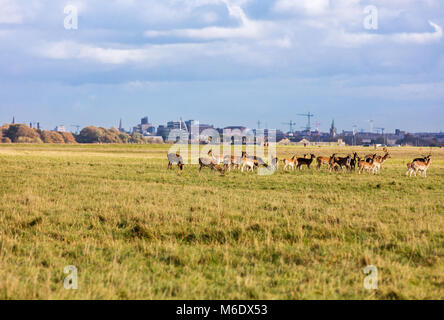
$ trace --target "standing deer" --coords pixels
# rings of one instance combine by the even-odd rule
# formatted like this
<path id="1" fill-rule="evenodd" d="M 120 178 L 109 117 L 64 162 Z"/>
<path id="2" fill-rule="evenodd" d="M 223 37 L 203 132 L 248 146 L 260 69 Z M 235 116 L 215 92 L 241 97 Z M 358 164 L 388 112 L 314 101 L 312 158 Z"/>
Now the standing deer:
<path id="1" fill-rule="evenodd" d="M 373 159 L 370 159 L 370 162 L 365 161 L 367 160 L 361 160 L 358 156 L 358 161 L 359 173 L 360 175 L 362 171 L 365 170 L 369 173 L 373 173 L 374 175 L 374 168 Z"/>
<path id="2" fill-rule="evenodd" d="M 418 171 L 421 172 L 421 173 L 423 177 L 427 177 L 427 171 L 431 163 L 431 154 L 423 159 L 415 159 L 410 165 L 410 167 L 407 172 L 406 175 L 408 174 L 410 178 L 411 177 L 413 173 L 416 177 Z"/>
<path id="3" fill-rule="evenodd" d="M 330 167 L 330 157 L 324 157 L 320 156 L 316 158 L 317 164 L 317 169 L 320 170 L 322 165 L 327 165 L 327 169 L 331 168 Z"/>
<path id="4" fill-rule="evenodd" d="M 287 170 L 289 168 L 293 170 L 294 170 L 297 164 L 296 155 L 294 155 L 291 159 L 287 158 L 283 159 L 283 161 L 284 165 L 283 170 Z"/>
<path id="5" fill-rule="evenodd" d="M 313 160 L 317 157 L 313 154 L 312 153 L 310 158 L 297 158 L 297 163 L 296 168 L 302 170 L 302 166 L 305 165 L 306 165 L 309 170 Z"/>

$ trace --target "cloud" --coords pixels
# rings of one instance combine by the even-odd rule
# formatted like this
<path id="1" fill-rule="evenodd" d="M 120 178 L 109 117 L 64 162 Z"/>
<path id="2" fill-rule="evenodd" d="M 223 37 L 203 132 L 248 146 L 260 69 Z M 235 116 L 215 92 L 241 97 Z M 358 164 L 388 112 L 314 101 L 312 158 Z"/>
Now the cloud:
<path id="1" fill-rule="evenodd" d="M 13 1 L 9 0 L 0 0 L 0 24 L 21 24 L 23 21 L 23 16 L 20 9 L 19 5 Z"/>
<path id="2" fill-rule="evenodd" d="M 274 6 L 274 10 L 278 12 L 293 12 L 305 14 L 310 15 L 320 15 L 326 13 L 330 7 L 330 0 L 278 0 Z"/>
<path id="3" fill-rule="evenodd" d="M 443 31 L 441 27 L 430 20 L 429 23 L 434 29 L 434 32 L 418 33 L 401 33 L 395 34 L 391 37 L 394 41 L 402 43 L 407 43 L 426 44 L 440 41 L 443 36 Z"/>
<path id="4" fill-rule="evenodd" d="M 240 5 L 233 5 L 229 0 L 222 0 L 216 2 L 225 4 L 231 17 L 239 21 L 239 27 L 232 28 L 211 26 L 199 29 L 179 29 L 163 31 L 147 31 L 144 33 L 146 37 L 152 38 L 157 37 L 179 37 L 199 39 L 209 40 L 216 39 L 245 38 L 257 38 L 263 35 L 266 30 L 265 24 L 256 22 L 249 19 Z"/>
<path id="5" fill-rule="evenodd" d="M 343 30 L 331 32 L 329 36 L 324 43 L 331 46 L 346 47 L 357 47 L 368 44 L 383 43 L 390 43 L 409 44 L 424 45 L 439 42 L 443 36 L 443 31 L 441 27 L 433 22 L 429 21 L 430 26 L 435 30 L 433 32 L 415 33 L 414 32 L 410 33 L 405 32 L 401 33 L 385 34 L 381 34 L 366 32 L 353 33 Z"/>

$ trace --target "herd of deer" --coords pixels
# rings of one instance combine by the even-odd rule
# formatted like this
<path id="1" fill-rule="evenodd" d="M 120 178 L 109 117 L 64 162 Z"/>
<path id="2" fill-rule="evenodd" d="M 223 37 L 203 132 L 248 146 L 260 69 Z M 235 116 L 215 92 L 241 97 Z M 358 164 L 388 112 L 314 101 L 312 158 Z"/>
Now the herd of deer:
<path id="1" fill-rule="evenodd" d="M 310 154 L 307 158 L 307 154 L 302 157 L 293 156 L 292 158 L 286 158 L 282 160 L 284 171 L 297 169 L 301 170 L 305 165 L 309 170 L 315 159 L 317 163 L 316 169 L 320 170 L 322 166 L 326 166 L 329 171 L 344 171 L 344 169 L 351 172 L 357 170 L 360 175 L 364 170 L 368 173 L 376 174 L 380 173 L 383 164 L 391 157 L 387 149 L 383 148 L 385 155 L 369 154 L 362 158 L 357 155 L 356 151 L 353 155 L 348 155 L 345 157 L 338 157 L 335 153 L 329 157 L 318 156 L 317 158 L 314 154 Z M 206 167 L 213 171 L 217 171 L 223 174 L 232 170 L 237 169 L 242 172 L 247 171 L 251 171 L 262 166 L 268 168 L 269 166 L 261 157 L 249 156 L 246 152 L 242 152 L 242 155 L 237 157 L 232 155 L 220 156 L 216 156 L 211 149 L 206 157 L 199 157 L 199 172 Z M 410 177 L 414 174 L 416 176 L 419 171 L 425 177 L 428 169 L 431 163 L 431 153 L 421 158 L 417 158 L 407 164 L 407 170 L 406 175 Z M 168 156 L 168 168 L 171 169 L 173 165 L 178 165 L 179 169 L 183 171 L 184 165 L 184 161 L 180 155 L 170 153 Z M 273 157 L 270 165 L 275 169 L 279 169 L 279 158 Z"/>

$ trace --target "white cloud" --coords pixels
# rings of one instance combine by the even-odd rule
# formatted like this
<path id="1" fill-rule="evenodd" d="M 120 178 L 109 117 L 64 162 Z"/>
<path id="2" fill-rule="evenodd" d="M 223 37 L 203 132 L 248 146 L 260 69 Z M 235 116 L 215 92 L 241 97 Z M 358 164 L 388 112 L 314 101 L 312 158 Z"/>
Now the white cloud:
<path id="1" fill-rule="evenodd" d="M 288 11 L 294 12 L 301 13 L 309 15 L 320 15 L 326 13 L 330 7 L 330 0 L 279 0 L 275 3 L 274 10 L 280 12 L 290 12 Z"/>
<path id="2" fill-rule="evenodd" d="M 0 23 L 15 24 L 19 24 L 23 22 L 23 16 L 20 10 L 20 7 L 14 1 L 8 0 L 0 0 Z"/>
<path id="3" fill-rule="evenodd" d="M 240 5 L 235 5 L 227 0 L 221 0 L 216 2 L 224 3 L 229 11 L 230 16 L 238 20 L 240 26 L 234 28 L 218 27 L 212 26 L 199 29 L 181 29 L 162 31 L 147 31 L 144 33 L 146 37 L 165 37 L 169 36 L 190 38 L 210 40 L 213 39 L 246 38 L 256 38 L 262 36 L 265 32 L 266 28 L 264 24 L 253 21 L 248 18 Z"/>
<path id="4" fill-rule="evenodd" d="M 429 21 L 429 24 L 433 27 L 434 31 L 433 32 L 415 33 L 405 33 L 383 34 L 364 32 L 355 33 L 347 32 L 343 29 L 339 31 L 332 31 L 329 36 L 323 43 L 327 45 L 341 47 L 357 47 L 368 44 L 373 44 L 379 42 L 388 42 L 404 44 L 416 44 L 421 45 L 439 42 L 443 36 L 443 31 L 441 27 L 433 22 Z"/>
<path id="5" fill-rule="evenodd" d="M 392 35 L 392 39 L 397 42 L 404 43 L 409 43 L 426 44 L 440 41 L 443 36 L 443 31 L 441 27 L 429 20 L 429 24 L 434 28 L 434 32 L 418 33 L 400 33 Z"/>

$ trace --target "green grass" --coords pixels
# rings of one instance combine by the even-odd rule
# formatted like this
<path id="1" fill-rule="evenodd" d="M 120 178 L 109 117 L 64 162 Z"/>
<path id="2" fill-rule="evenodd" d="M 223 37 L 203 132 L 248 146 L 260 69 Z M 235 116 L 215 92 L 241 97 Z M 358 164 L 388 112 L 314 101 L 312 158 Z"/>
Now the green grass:
<path id="1" fill-rule="evenodd" d="M 444 150 L 433 149 L 433 161 L 427 178 L 405 178 L 405 163 L 419 154 L 417 148 L 391 149 L 393 158 L 386 163 L 380 175 L 340 173 L 329 173 L 325 171 L 279 172 L 271 176 L 233 172 L 224 176 L 204 170 L 199 176 L 196 166 L 187 166 L 183 172 L 166 169 L 167 146 L 84 145 L 71 146 L 37 145 L 0 145 L 0 299 L 322 299 L 444 299 Z M 278 156 L 313 152 L 317 155 L 329 155 L 335 151 L 348 153 L 353 149 L 279 147 Z M 379 268 L 379 290 L 371 291 L 363 289 L 364 267 L 371 264 Z M 63 288 L 64 268 L 74 264 L 79 270 L 79 290 L 67 290 Z M 362 155 L 371 151 L 357 148 Z"/>

